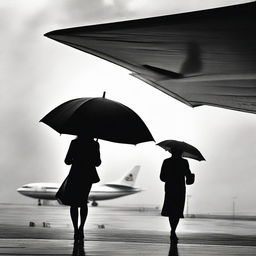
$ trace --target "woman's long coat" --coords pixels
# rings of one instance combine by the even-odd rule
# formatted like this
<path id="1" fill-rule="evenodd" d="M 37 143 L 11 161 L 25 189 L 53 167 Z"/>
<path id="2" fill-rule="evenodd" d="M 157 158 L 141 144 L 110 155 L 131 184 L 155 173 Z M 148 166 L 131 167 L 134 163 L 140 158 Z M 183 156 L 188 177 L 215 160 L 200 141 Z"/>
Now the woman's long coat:
<path id="1" fill-rule="evenodd" d="M 65 159 L 65 164 L 72 165 L 68 175 L 62 184 L 55 197 L 60 200 L 62 204 L 68 205 L 72 205 L 81 206 L 87 203 L 90 190 L 93 183 L 99 182 L 99 177 L 96 170 L 96 166 L 99 166 L 101 163 L 99 145 L 99 143 L 93 140 L 89 140 L 75 139 L 71 143 Z"/>
<path id="2" fill-rule="evenodd" d="M 188 177 L 192 174 L 189 168 L 189 164 L 187 160 L 179 157 L 171 157 L 164 160 L 161 169 L 160 177 L 161 181 L 165 182 L 165 197 L 163 206 L 161 214 L 163 216 L 168 216 L 181 218 L 185 217 L 183 215 L 185 200 L 186 192 L 185 177 Z"/>

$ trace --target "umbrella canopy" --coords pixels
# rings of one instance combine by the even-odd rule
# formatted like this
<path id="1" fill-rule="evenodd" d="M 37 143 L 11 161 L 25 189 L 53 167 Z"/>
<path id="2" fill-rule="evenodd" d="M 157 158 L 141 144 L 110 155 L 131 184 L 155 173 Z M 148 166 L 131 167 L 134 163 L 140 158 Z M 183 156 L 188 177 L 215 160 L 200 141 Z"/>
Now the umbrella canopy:
<path id="1" fill-rule="evenodd" d="M 250 3 L 188 13 L 179 14 L 136 20 L 58 30 L 47 33 L 46 36 L 67 45 L 117 64 L 132 71 L 132 75 L 190 106 L 194 107 L 202 105 L 209 105 L 247 112 L 256 113 L 256 5 L 255 1 Z"/>
<path id="2" fill-rule="evenodd" d="M 180 150 L 183 151 L 183 157 L 186 157 L 194 159 L 200 161 L 205 160 L 205 159 L 198 149 L 191 145 L 187 143 L 181 141 L 173 140 L 165 140 L 157 144 L 158 145 L 168 151 L 170 151 L 175 148 Z"/>
<path id="3" fill-rule="evenodd" d="M 135 144 L 148 141 L 154 141 L 153 137 L 145 124 L 139 116 L 132 110 L 126 106 L 118 102 L 103 98 L 91 98 L 80 98 L 71 100 L 64 103 L 55 108 L 44 117 L 40 121 L 46 124 L 55 130 L 60 133 L 75 135 L 82 134 L 89 134 L 96 138 L 120 143 Z"/>

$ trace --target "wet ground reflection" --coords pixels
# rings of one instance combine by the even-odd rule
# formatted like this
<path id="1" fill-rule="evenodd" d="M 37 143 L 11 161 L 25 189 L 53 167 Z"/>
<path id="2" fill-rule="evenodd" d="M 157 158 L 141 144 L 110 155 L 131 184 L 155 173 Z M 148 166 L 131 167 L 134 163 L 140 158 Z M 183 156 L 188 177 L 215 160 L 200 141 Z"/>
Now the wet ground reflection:
<path id="1" fill-rule="evenodd" d="M 171 244 L 170 247 L 168 256 L 179 256 L 177 244 Z"/>
<path id="2" fill-rule="evenodd" d="M 74 242 L 73 250 L 72 255 L 73 256 L 85 256 L 86 254 L 84 248 L 84 243 L 82 242 Z"/>

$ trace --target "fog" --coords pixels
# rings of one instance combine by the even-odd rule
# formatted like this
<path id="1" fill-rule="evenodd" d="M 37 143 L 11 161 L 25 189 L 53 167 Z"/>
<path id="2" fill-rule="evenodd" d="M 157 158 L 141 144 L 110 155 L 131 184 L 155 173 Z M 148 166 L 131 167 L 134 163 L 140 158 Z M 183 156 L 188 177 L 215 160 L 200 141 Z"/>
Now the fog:
<path id="1" fill-rule="evenodd" d="M 196 175 L 196 184 L 187 188 L 190 196 L 190 210 L 194 212 L 213 213 L 224 213 L 232 211 L 232 201 L 235 196 L 237 212 L 255 214 L 256 208 L 254 195 L 256 183 L 256 160 L 255 156 L 256 150 L 255 115 L 217 108 L 204 106 L 193 109 L 129 75 L 129 71 L 123 69 L 113 64 L 58 43 L 43 36 L 47 32 L 55 29 L 167 14 L 244 2 L 248 1 L 153 1 L 149 0 L 137 1 L 109 0 L 95 1 L 75 0 L 71 1 L 29 0 L 2 0 L 0 4 L 1 16 L 1 60 L 0 64 L 1 84 L 0 118 L 1 154 L 0 158 L 1 186 L 0 202 L 19 203 L 33 203 L 32 199 L 25 198 L 16 192 L 17 187 L 30 182 L 61 182 L 68 172 L 69 168 L 63 161 L 72 136 L 61 135 L 38 121 L 50 110 L 66 100 L 79 97 L 98 97 L 106 90 L 106 97 L 123 103 L 137 112 L 147 125 L 157 142 L 166 139 L 183 140 L 199 148 L 206 159 L 205 163 L 189 160 L 191 169 Z M 117 144 L 100 140 L 102 164 L 98 169 L 102 183 L 114 180 L 136 165 L 142 165 L 136 185 L 146 190 L 136 195 L 107 202 L 111 204 L 136 204 L 161 206 L 163 198 L 163 184 L 158 180 L 162 161 L 170 155 L 152 142 L 140 144 L 136 146 Z"/>

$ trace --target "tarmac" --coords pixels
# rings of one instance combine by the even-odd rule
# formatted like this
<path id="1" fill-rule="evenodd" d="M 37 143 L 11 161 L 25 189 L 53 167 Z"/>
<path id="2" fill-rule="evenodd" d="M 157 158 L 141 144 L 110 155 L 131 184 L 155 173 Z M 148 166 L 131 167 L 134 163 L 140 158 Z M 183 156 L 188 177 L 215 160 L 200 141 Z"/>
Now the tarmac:
<path id="1" fill-rule="evenodd" d="M 147 255 L 196 256 L 229 255 L 244 256 L 251 255 L 256 256 L 256 221 L 246 220 L 232 220 L 188 218 L 182 219 L 178 227 L 177 233 L 180 239 L 177 247 L 170 246 L 169 237 L 169 226 L 167 218 L 161 217 L 158 209 L 142 207 L 113 207 L 105 205 L 101 205 L 97 207 L 89 207 L 89 213 L 85 228 L 85 239 L 84 244 L 74 244 L 73 239 L 73 230 L 69 215 L 69 208 L 62 206 L 11 205 L 7 204 L 0 204 L 0 255 L 82 255 L 93 256 L 138 255 L 142 256 Z"/>

